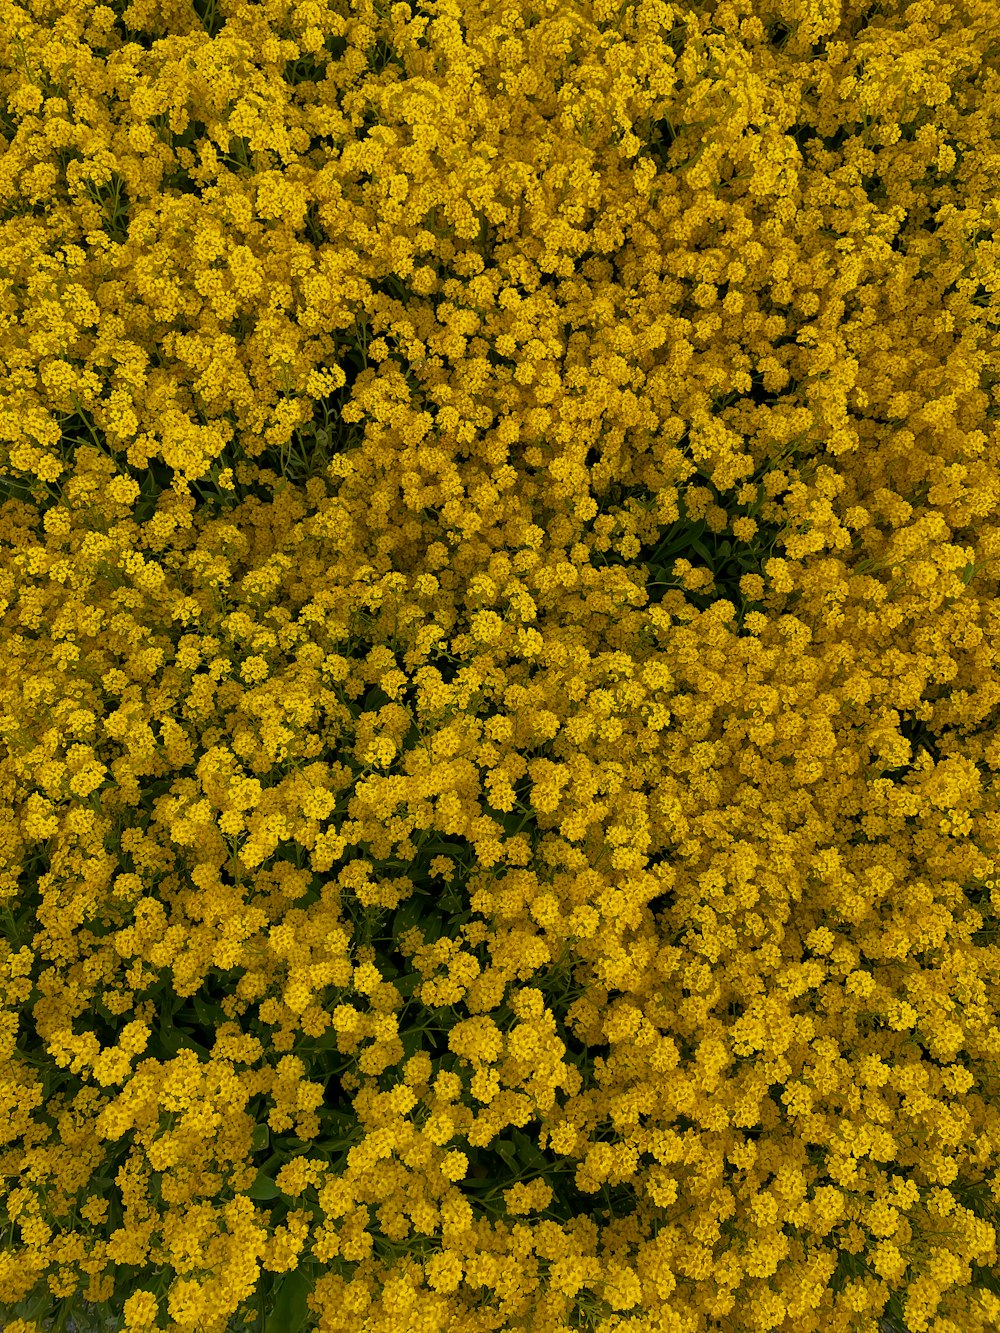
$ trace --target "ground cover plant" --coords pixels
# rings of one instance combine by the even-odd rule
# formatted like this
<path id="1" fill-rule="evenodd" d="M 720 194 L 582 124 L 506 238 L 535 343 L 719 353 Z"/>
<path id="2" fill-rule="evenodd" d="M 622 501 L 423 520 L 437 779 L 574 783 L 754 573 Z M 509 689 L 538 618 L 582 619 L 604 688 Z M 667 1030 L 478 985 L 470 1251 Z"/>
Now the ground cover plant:
<path id="1" fill-rule="evenodd" d="M 1000 1328 L 1000 942 L 997 938 L 1000 718 L 1000 29 L 993 0 L 530 0 L 359 0 L 0 0 L 0 1322 L 6 1332 L 252 1333 L 993 1333 Z"/>

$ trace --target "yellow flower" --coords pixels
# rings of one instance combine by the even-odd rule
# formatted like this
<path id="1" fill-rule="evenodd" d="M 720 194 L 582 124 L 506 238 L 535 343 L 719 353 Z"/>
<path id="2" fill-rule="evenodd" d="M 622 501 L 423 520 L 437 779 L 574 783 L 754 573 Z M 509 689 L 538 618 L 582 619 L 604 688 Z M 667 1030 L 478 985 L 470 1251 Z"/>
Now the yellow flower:
<path id="1" fill-rule="evenodd" d="M 126 1329 L 139 1331 L 155 1327 L 159 1309 L 157 1299 L 152 1292 L 144 1290 L 135 1291 L 126 1299 L 123 1309 Z"/>
<path id="2" fill-rule="evenodd" d="M 453 1151 L 446 1154 L 441 1165 L 442 1174 L 450 1181 L 457 1181 L 465 1177 L 468 1169 L 468 1157 L 460 1151 Z"/>

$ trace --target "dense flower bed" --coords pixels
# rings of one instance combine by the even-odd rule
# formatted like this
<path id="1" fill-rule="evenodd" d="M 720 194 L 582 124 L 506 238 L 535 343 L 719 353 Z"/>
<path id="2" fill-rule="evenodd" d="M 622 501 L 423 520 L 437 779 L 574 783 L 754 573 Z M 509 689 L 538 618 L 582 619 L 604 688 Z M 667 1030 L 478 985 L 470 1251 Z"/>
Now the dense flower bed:
<path id="1" fill-rule="evenodd" d="M 1000 25 L 994 0 L 556 0 L 405 3 L 365 0 L 0 0 L 0 1314 L 6 1333 L 82 1328 L 261 1333 L 571 1333 L 996 1333 L 1000 1143 L 1000 737 Z"/>

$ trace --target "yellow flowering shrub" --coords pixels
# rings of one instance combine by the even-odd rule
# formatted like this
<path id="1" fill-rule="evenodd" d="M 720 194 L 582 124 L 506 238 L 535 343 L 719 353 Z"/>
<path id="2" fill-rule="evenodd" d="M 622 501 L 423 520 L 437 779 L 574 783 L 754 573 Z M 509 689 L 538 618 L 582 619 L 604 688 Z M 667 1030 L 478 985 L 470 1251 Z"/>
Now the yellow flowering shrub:
<path id="1" fill-rule="evenodd" d="M 113 1322 L 137 1333 L 504 1333 L 993 1333 L 1000 1325 L 1000 583 L 1000 44 L 993 0 L 536 0 L 524 7 L 456 0 L 0 0 L 0 1317 L 9 1333 Z"/>

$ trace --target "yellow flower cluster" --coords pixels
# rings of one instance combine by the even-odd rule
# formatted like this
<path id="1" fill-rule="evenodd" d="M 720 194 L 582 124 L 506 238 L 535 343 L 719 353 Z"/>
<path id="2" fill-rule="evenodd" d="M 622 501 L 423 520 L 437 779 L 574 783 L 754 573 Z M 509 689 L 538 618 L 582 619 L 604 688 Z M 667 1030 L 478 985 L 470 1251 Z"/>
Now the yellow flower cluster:
<path id="1" fill-rule="evenodd" d="M 96 1305 L 137 1333 L 227 1333 L 274 1309 L 282 1332 L 565 1333 L 993 1333 L 1000 1325 L 1000 739 L 1000 153 L 1000 56 L 994 0 L 534 0 L 526 8 L 490 1 L 0 0 L 0 1323 L 17 1333 Z"/>

